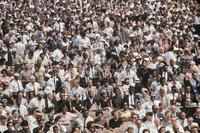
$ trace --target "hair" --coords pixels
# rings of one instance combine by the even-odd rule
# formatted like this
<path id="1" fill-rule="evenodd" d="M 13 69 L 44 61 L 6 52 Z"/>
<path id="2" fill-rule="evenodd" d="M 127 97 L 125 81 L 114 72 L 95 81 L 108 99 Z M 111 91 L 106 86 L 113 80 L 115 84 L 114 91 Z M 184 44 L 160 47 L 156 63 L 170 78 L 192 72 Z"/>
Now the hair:
<path id="1" fill-rule="evenodd" d="M 102 114 L 104 113 L 100 110 L 98 110 L 95 115 L 96 117 L 100 114 L 104 115 Z"/>
<path id="2" fill-rule="evenodd" d="M 114 113 L 118 111 L 115 109 L 111 112 L 112 117 L 113 115 L 114 117 Z"/>
<path id="3" fill-rule="evenodd" d="M 72 128 L 72 133 L 74 133 L 75 129 L 77 128 L 81 129 L 80 128 L 79 126 L 76 126 Z"/>
<path id="4" fill-rule="evenodd" d="M 150 130 L 149 129 L 145 129 L 144 128 L 143 133 L 148 132 L 150 133 Z"/>
<path id="5" fill-rule="evenodd" d="M 12 112 L 12 116 L 15 112 L 18 112 L 18 110 L 13 110 Z"/>
<path id="6" fill-rule="evenodd" d="M 28 126 L 29 125 L 27 120 L 23 120 L 21 124 L 21 126 Z"/>
<path id="7" fill-rule="evenodd" d="M 59 120 L 60 118 L 61 120 L 61 116 L 57 116 L 54 121 L 54 123 L 58 122 Z"/>
<path id="8" fill-rule="evenodd" d="M 161 133 L 162 129 L 166 128 L 164 127 L 160 127 L 159 131 L 157 132 Z"/>

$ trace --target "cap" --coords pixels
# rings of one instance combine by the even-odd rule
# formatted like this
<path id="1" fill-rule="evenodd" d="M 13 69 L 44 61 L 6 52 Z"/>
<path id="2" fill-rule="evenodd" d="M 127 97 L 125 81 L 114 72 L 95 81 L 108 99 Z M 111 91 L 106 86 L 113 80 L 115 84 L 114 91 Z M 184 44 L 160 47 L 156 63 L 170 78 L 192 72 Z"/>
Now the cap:
<path id="1" fill-rule="evenodd" d="M 44 76 L 50 78 L 51 78 L 51 75 L 47 73 L 45 73 Z"/>
<path id="2" fill-rule="evenodd" d="M 14 74 L 15 77 L 19 77 L 19 74 L 17 73 Z"/>
<path id="3" fill-rule="evenodd" d="M 38 95 L 44 95 L 44 92 L 42 91 L 38 91 Z"/>
<path id="4" fill-rule="evenodd" d="M 142 88 L 142 91 L 148 91 L 148 89 L 146 88 Z"/>
<path id="5" fill-rule="evenodd" d="M 198 124 L 196 123 L 192 123 L 191 127 L 198 127 Z"/>
<path id="6" fill-rule="evenodd" d="M 33 76 L 30 76 L 30 80 L 35 80 L 35 76 L 31 75 Z"/>
<path id="7" fill-rule="evenodd" d="M 128 36 L 130 37 L 134 37 L 136 36 L 132 33 Z"/>

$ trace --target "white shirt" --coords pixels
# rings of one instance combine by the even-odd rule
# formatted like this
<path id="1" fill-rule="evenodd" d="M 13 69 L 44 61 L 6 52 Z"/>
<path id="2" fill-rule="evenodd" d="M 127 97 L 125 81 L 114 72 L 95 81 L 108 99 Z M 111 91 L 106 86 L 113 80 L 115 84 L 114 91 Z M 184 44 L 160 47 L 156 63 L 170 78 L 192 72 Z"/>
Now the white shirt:
<path id="1" fill-rule="evenodd" d="M 17 49 L 16 52 L 16 54 L 22 57 L 26 56 L 24 54 L 24 53 L 26 49 L 25 44 L 21 42 L 17 42 L 19 43 L 16 43 L 14 47 Z"/>
<path id="2" fill-rule="evenodd" d="M 78 93 L 80 95 L 80 99 L 83 100 L 87 99 L 86 98 L 86 94 L 85 90 L 81 87 L 75 88 L 76 87 L 72 88 L 71 93 L 72 91 L 72 96 L 73 98 L 75 93 L 76 95 Z"/>
<path id="3" fill-rule="evenodd" d="M 125 70 L 124 71 L 123 70 L 121 74 L 123 75 L 123 80 L 127 78 L 129 78 L 130 82 L 131 85 L 134 86 L 135 86 L 135 80 L 139 80 L 139 79 L 135 72 L 131 70 L 128 72 Z"/>
<path id="4" fill-rule="evenodd" d="M 41 87 L 39 83 L 38 82 L 34 82 L 33 85 L 30 81 L 27 85 L 26 83 L 25 91 L 27 92 L 34 91 L 37 96 L 37 94 L 38 90 L 42 88 Z"/>
<path id="5" fill-rule="evenodd" d="M 26 120 L 27 120 L 30 125 L 29 124 L 31 131 L 33 131 L 33 129 L 39 126 L 38 122 L 37 122 L 36 118 L 31 115 L 29 116 L 28 116 Z"/>
<path id="6" fill-rule="evenodd" d="M 2 133 L 8 129 L 6 125 L 0 125 L 0 132 Z"/>
<path id="7" fill-rule="evenodd" d="M 137 126 L 134 130 L 134 133 L 142 133 L 144 129 L 146 129 L 144 125 L 142 125 L 141 128 L 138 129 Z M 138 132 L 138 130 L 139 130 L 139 131 Z"/>
<path id="8" fill-rule="evenodd" d="M 39 49 L 35 51 L 33 55 L 33 62 L 35 65 L 38 59 L 39 59 L 40 55 L 43 51 L 42 49 Z"/>
<path id="9" fill-rule="evenodd" d="M 113 34 L 112 36 L 113 32 L 113 28 L 111 27 L 106 27 L 103 31 L 103 33 L 107 35 L 107 36 L 112 38 Z"/>
<path id="10" fill-rule="evenodd" d="M 35 97 L 32 99 L 31 100 L 29 104 L 29 107 L 32 108 L 37 107 L 42 110 L 45 108 L 45 100 L 43 98 L 40 100 L 39 101 L 37 97 Z"/>
<path id="11" fill-rule="evenodd" d="M 64 56 L 61 50 L 60 49 L 56 49 L 52 54 L 53 60 L 57 62 L 60 62 L 61 61 L 63 56 Z"/>
<path id="12" fill-rule="evenodd" d="M 84 129 L 84 125 L 86 129 L 87 128 L 87 124 L 89 121 L 93 121 L 95 120 L 91 117 L 89 115 L 86 119 L 86 120 L 82 117 L 78 118 L 77 120 L 79 123 L 81 127 L 82 132 Z M 84 123 L 84 121 L 85 121 L 85 122 Z"/>
<path id="13" fill-rule="evenodd" d="M 24 118 L 24 117 L 28 115 L 27 107 L 23 105 L 20 105 L 19 108 L 20 115 Z"/>
<path id="14" fill-rule="evenodd" d="M 100 54 L 95 54 L 93 60 L 94 64 L 101 65 L 101 58 Z"/>
<path id="15" fill-rule="evenodd" d="M 179 91 L 182 87 L 182 86 L 180 82 L 179 81 L 175 81 L 175 86 Z M 173 82 L 169 82 L 168 85 L 168 91 L 171 92 L 171 87 L 174 86 Z"/>
<path id="16" fill-rule="evenodd" d="M 45 86 L 46 84 L 46 88 L 47 86 L 50 87 L 52 91 L 55 91 L 55 85 L 54 80 L 55 79 L 51 78 L 46 82 Z"/>
<path id="17" fill-rule="evenodd" d="M 14 92 L 23 91 L 24 89 L 21 81 L 19 80 L 15 80 L 14 78 L 13 82 L 12 80 L 9 86 L 9 90 L 10 92 Z"/>

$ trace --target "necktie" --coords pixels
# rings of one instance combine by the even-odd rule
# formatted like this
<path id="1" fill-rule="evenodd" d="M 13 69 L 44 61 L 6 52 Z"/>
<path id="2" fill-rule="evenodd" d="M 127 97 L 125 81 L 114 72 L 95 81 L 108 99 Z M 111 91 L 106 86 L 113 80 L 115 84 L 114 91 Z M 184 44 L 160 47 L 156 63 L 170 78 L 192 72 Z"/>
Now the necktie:
<path id="1" fill-rule="evenodd" d="M 20 86 L 18 81 L 17 79 L 18 91 L 20 91 Z"/>
<path id="2" fill-rule="evenodd" d="M 36 94 L 35 88 L 35 84 L 34 83 L 32 84 L 34 93 Z"/>
<path id="3" fill-rule="evenodd" d="M 84 130 L 85 132 L 86 124 L 86 118 L 84 118 Z"/>

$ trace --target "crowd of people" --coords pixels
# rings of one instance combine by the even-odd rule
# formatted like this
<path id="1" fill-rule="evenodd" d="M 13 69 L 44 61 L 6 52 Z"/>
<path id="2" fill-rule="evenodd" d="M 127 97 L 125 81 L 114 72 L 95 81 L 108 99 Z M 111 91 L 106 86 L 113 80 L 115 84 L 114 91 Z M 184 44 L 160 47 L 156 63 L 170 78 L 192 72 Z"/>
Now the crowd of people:
<path id="1" fill-rule="evenodd" d="M 0 118 L 0 133 L 107 133 L 111 132 L 128 133 L 199 133 L 200 119 L 200 4 L 195 0 L 0 0 Z"/>

